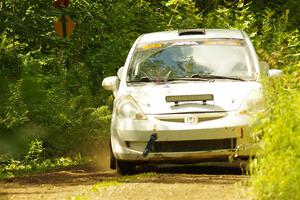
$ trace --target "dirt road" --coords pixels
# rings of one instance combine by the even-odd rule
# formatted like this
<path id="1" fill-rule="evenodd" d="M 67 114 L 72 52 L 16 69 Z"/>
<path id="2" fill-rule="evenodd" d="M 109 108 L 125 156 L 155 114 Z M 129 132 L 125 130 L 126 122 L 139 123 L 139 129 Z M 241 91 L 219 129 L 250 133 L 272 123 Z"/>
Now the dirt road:
<path id="1" fill-rule="evenodd" d="M 69 200 L 78 199 L 136 199 L 190 199 L 188 200 L 197 199 L 231 199 L 250 199 L 247 197 L 248 189 L 244 184 L 248 179 L 246 175 L 241 175 L 241 171 L 237 168 L 210 166 L 169 166 L 150 170 L 154 172 L 142 173 L 131 176 L 121 177 L 113 171 L 103 171 L 81 170 L 65 171 L 21 177 L 4 181 L 0 181 L 0 199 L 71 199 Z"/>

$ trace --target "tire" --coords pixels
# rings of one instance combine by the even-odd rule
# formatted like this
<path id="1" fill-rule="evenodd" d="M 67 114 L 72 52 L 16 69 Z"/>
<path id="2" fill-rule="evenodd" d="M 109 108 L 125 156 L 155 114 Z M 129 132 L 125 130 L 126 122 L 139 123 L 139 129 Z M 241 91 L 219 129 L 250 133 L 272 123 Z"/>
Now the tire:
<path id="1" fill-rule="evenodd" d="M 112 169 L 116 169 L 116 160 L 112 151 L 112 148 L 110 143 L 110 168 Z"/>
<path id="2" fill-rule="evenodd" d="M 124 175 L 129 175 L 134 173 L 135 171 L 135 169 L 136 165 L 134 163 L 125 161 L 117 160 L 116 161 L 116 169 L 119 174 Z"/>

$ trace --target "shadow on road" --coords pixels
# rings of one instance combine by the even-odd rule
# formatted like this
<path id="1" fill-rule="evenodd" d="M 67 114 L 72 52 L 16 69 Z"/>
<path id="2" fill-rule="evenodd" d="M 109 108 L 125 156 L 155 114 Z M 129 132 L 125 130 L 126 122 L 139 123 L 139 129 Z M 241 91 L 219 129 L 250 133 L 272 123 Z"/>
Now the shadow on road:
<path id="1" fill-rule="evenodd" d="M 162 165 L 158 167 L 150 167 L 149 169 L 141 169 L 141 173 L 144 170 L 144 171 L 149 172 L 163 173 L 182 174 L 200 174 L 221 175 L 242 175 L 243 173 L 242 169 L 239 167 L 216 165 L 211 165 L 208 164 L 204 165 Z"/>
<path id="2" fill-rule="evenodd" d="M 130 179 L 131 175 L 126 177 L 130 178 L 125 182 L 150 182 L 173 183 L 197 183 L 201 182 L 217 184 L 215 183 L 224 183 L 224 181 L 229 183 L 236 182 L 236 179 L 246 178 L 246 176 L 241 176 L 243 173 L 239 167 L 233 167 L 213 165 L 159 165 L 161 166 L 139 167 L 136 174 L 132 177 L 142 177 Z M 26 176 L 0 181 L 0 183 L 17 183 L 19 188 L 28 185 L 51 184 L 54 185 L 91 185 L 96 183 L 114 180 L 121 178 L 122 177 L 112 170 L 104 171 L 96 171 L 89 169 L 85 169 L 81 170 L 75 170 L 55 172 Z M 143 176 L 143 173 L 154 172 L 154 176 Z"/>
<path id="3" fill-rule="evenodd" d="M 227 187 L 231 188 L 237 183 L 242 183 L 250 177 L 242 175 L 240 168 L 236 167 L 221 166 L 215 165 L 160 165 L 162 166 L 148 167 L 141 167 L 137 170 L 137 174 L 128 176 L 120 176 L 114 170 L 105 171 L 101 171 L 90 169 L 63 171 L 26 176 L 10 179 L 0 181 L 0 199 L 10 199 L 11 196 L 21 199 L 31 199 L 33 197 L 40 200 L 42 196 L 46 197 L 53 196 L 53 199 L 62 199 L 60 197 L 71 195 L 77 191 L 89 191 L 96 186 L 100 187 L 117 186 L 116 191 L 120 189 L 118 186 L 123 186 L 120 188 L 128 188 L 124 190 L 133 190 L 141 186 L 143 191 L 148 189 L 151 193 L 153 187 L 164 188 L 173 188 L 177 185 L 179 189 L 175 191 L 181 191 L 180 187 L 189 188 L 199 187 L 204 188 L 218 188 L 222 190 Z M 153 173 L 146 173 L 148 172 L 155 172 Z"/>

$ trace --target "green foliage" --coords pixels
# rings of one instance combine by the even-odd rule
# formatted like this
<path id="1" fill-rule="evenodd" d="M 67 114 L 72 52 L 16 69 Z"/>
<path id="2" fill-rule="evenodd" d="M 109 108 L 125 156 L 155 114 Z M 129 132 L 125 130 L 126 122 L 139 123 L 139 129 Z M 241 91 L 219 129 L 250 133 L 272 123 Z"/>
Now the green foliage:
<path id="1" fill-rule="evenodd" d="M 299 170 L 300 164 L 299 156 L 300 148 L 300 123 L 300 88 L 299 73 L 298 76 L 298 84 L 296 88 L 293 82 L 295 77 L 287 75 L 283 81 L 278 83 L 272 83 L 272 85 L 266 85 L 265 95 L 267 108 L 266 112 L 261 117 L 260 123 L 256 128 L 256 134 L 263 136 L 263 141 L 259 152 L 256 159 L 252 162 L 252 184 L 254 189 L 255 195 L 257 199 L 299 199 L 300 195 L 300 174 Z M 293 80 L 290 84 L 289 80 Z"/>
<path id="2" fill-rule="evenodd" d="M 0 155 L 0 179 L 7 178 L 11 178 L 17 175 L 21 175 L 25 173 L 29 173 L 44 172 L 51 170 L 59 169 L 69 167 L 76 166 L 84 163 L 84 161 L 79 153 L 74 155 L 75 156 L 53 158 L 51 159 L 46 159 L 44 156 L 44 149 L 42 141 L 36 139 L 30 142 L 29 147 L 27 154 L 23 158 L 19 160 L 15 159 L 10 156 L 6 155 Z"/>
<path id="3" fill-rule="evenodd" d="M 2 120 L 1 118 L 0 124 L 4 124 L 8 129 L 13 128 L 25 123 L 28 119 L 27 114 L 28 116 L 28 110 L 26 104 L 24 104 L 21 98 L 20 89 L 20 85 L 21 87 L 22 80 L 18 80 L 16 84 L 10 87 L 10 94 L 8 100 L 10 104 L 5 107 L 5 115 Z"/>
<path id="4" fill-rule="evenodd" d="M 112 96 L 100 87 L 102 81 L 105 76 L 114 75 L 119 67 L 123 65 L 128 52 L 135 39 L 142 33 L 150 32 L 179 27 L 188 27 L 197 21 L 198 17 L 193 15 L 197 10 L 191 0 L 178 2 L 155 1 L 116 1 L 90 0 L 84 1 L 74 0 L 64 12 L 74 20 L 76 25 L 75 31 L 70 39 L 64 39 L 57 36 L 53 29 L 53 22 L 63 13 L 54 7 L 52 1 L 37 1 L 31 0 L 25 1 L 17 0 L 13 1 L 5 0 L 0 3 L 1 16 L 0 21 L 1 44 L 0 49 L 0 155 L 7 155 L 8 161 L 4 173 L 18 174 L 19 171 L 27 171 L 38 163 L 46 168 L 52 165 L 48 158 L 72 155 L 79 153 L 94 156 L 95 149 L 99 149 L 108 138 L 111 112 Z M 38 154 L 40 143 L 30 143 L 36 139 L 43 142 L 42 155 Z M 32 144 L 32 148 L 28 154 L 27 144 Z M 178 5 L 174 11 L 174 3 Z"/>
<path id="5" fill-rule="evenodd" d="M 26 156 L 25 157 L 25 161 L 34 162 L 38 162 L 41 157 L 41 155 L 43 151 L 42 141 L 40 141 L 36 139 L 32 141 L 31 142 L 29 146 L 29 150 Z"/>
<path id="6" fill-rule="evenodd" d="M 134 0 L 130 1 L 105 1 L 101 0 L 93 1 L 84 1 L 74 0 L 64 12 L 69 15 L 77 24 L 71 39 L 63 39 L 57 36 L 52 27 L 53 22 L 63 13 L 54 7 L 52 2 L 35 1 L 31 0 L 27 1 L 10 1 L 6 0 L 1 3 L 1 17 L 0 21 L 1 27 L 0 75 L 1 81 L 0 90 L 1 94 L 0 99 L 0 135 L 14 134 L 22 137 L 20 130 L 29 123 L 39 126 L 40 133 L 36 133 L 45 143 L 49 156 L 56 156 L 70 153 L 81 152 L 87 154 L 91 150 L 85 146 L 101 145 L 101 140 L 108 135 L 109 127 L 110 108 L 105 105 L 111 101 L 111 96 L 100 87 L 102 81 L 105 76 L 114 75 L 119 67 L 123 65 L 130 47 L 136 38 L 142 33 L 156 31 L 168 28 L 187 27 L 195 23 L 199 19 L 195 14 L 197 10 L 192 0 L 178 1 L 165 1 L 159 2 Z M 27 138 L 22 146 L 31 139 Z M 84 149 L 78 149 L 79 145 Z"/>
<path id="7" fill-rule="evenodd" d="M 250 36 L 261 59 L 266 61 L 270 64 L 271 68 L 278 68 L 284 70 L 285 76 L 281 79 L 277 79 L 264 83 L 266 106 L 266 111 L 259 118 L 259 122 L 256 126 L 254 136 L 262 137 L 261 146 L 256 159 L 252 161 L 251 166 L 253 194 L 255 199 L 299 199 L 300 195 L 300 174 L 298 169 L 300 165 L 299 157 L 300 143 L 299 138 L 300 128 L 299 124 L 300 120 L 300 57 L 299 53 L 300 49 L 300 39 L 299 30 L 291 27 L 290 17 L 291 9 L 282 10 L 275 8 L 266 7 L 259 12 L 253 12 L 252 1 L 245 5 L 241 0 L 238 4 L 230 3 L 221 4 L 215 7 L 215 12 L 208 12 L 204 22 L 207 27 L 232 28 L 245 30 Z"/>

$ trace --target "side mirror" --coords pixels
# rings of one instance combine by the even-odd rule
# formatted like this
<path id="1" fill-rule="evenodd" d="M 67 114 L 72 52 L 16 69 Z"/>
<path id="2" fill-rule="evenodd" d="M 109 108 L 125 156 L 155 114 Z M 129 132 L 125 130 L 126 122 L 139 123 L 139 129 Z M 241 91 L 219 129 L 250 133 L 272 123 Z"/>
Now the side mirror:
<path id="1" fill-rule="evenodd" d="M 114 94 L 115 96 L 117 91 L 118 90 L 119 84 L 119 82 L 120 82 L 118 77 L 116 76 L 109 76 L 111 77 L 107 77 L 103 79 L 102 83 L 102 87 L 106 90 L 112 91 Z"/>
<path id="2" fill-rule="evenodd" d="M 260 69 L 263 74 L 268 74 L 269 68 L 270 68 L 268 63 L 265 61 L 259 61 L 259 63 Z"/>
<path id="3" fill-rule="evenodd" d="M 125 67 L 122 67 L 118 69 L 117 75 L 120 80 L 121 80 L 123 74 L 124 68 Z"/>
<path id="4" fill-rule="evenodd" d="M 268 74 L 270 78 L 282 77 L 281 76 L 283 75 L 283 71 L 281 70 L 276 69 L 272 69 L 268 71 Z"/>

